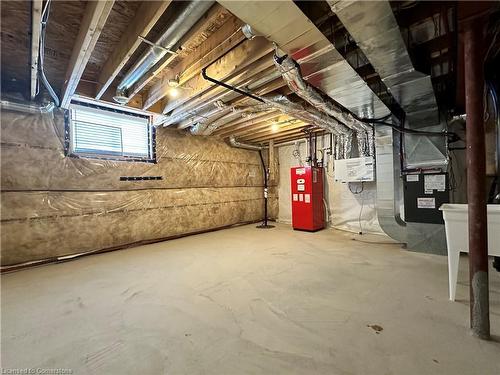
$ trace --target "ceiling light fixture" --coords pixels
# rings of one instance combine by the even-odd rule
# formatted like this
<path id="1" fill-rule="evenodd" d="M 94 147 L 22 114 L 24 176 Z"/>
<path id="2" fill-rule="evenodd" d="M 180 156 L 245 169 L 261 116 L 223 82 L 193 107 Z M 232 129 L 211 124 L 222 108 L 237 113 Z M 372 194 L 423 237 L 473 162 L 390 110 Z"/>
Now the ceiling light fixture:
<path id="1" fill-rule="evenodd" d="M 177 75 L 175 78 L 171 79 L 169 79 L 167 83 L 169 85 L 167 86 L 174 87 L 178 87 L 180 83 L 179 81 L 179 77 Z"/>
<path id="2" fill-rule="evenodd" d="M 170 97 L 174 98 L 178 96 L 179 94 L 179 90 L 175 87 L 171 87 L 168 93 Z"/>

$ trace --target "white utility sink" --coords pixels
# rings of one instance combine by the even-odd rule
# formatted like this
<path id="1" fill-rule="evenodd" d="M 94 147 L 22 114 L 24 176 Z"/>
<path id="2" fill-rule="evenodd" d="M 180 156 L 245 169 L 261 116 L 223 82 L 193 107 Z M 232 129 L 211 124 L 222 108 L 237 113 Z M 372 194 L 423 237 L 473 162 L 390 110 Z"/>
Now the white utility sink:
<path id="1" fill-rule="evenodd" d="M 449 299 L 454 302 L 455 298 L 458 270 L 459 264 L 460 252 L 469 252 L 468 243 L 468 204 L 444 204 L 439 208 L 443 213 L 445 224 L 448 253 L 449 292 Z M 488 254 L 491 256 L 500 256 L 500 205 L 487 205 L 488 237 Z"/>

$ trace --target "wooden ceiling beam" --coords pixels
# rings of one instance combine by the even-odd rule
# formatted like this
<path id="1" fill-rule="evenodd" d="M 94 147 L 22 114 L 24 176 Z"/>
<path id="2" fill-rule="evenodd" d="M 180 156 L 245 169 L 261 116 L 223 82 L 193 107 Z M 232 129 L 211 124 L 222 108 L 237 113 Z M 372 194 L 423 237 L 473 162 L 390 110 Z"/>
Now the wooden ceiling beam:
<path id="1" fill-rule="evenodd" d="M 274 139 L 278 139 L 285 136 L 296 135 L 303 133 L 302 130 L 303 129 L 308 125 L 294 129 L 285 131 L 279 131 L 275 133 L 257 137 L 249 138 L 245 139 L 248 141 L 253 142 L 261 142 L 267 140 Z M 322 129 L 318 129 L 321 130 L 322 132 Z"/>
<path id="2" fill-rule="evenodd" d="M 214 4 L 208 11 L 182 38 L 180 42 L 182 46 L 176 51 L 182 56 L 184 56 L 185 52 L 193 49 L 190 45 L 192 41 L 197 39 L 209 30 L 213 26 L 215 21 L 224 14 L 228 15 L 231 13 L 219 4 Z M 175 55 L 169 55 L 158 63 L 131 88 L 129 95 L 130 98 L 137 94 L 154 78 L 164 71 L 172 62 L 179 57 Z M 154 103 L 150 104 L 146 99 L 148 106 L 154 105 Z M 175 77 L 169 76 L 168 79 Z M 218 30 L 214 33 L 217 34 Z"/>
<path id="3" fill-rule="evenodd" d="M 207 75 L 218 80 L 228 80 L 232 84 L 232 80 L 240 81 L 255 73 L 245 70 L 254 63 L 261 62 L 263 66 L 272 66 L 272 57 L 271 55 L 268 62 L 266 58 L 260 61 L 260 59 L 273 52 L 273 45 L 263 37 L 257 37 L 251 40 L 246 40 L 222 57 L 217 60 L 207 68 Z M 202 94 L 216 85 L 206 80 L 200 75 L 196 75 L 185 84 L 191 89 L 187 90 L 181 90 L 179 97 L 166 103 L 163 113 L 168 113 L 185 103 L 193 97 Z M 215 87 L 216 90 L 221 87 Z"/>
<path id="4" fill-rule="evenodd" d="M 281 143 L 288 141 L 294 140 L 303 139 L 308 137 L 308 134 L 301 132 L 300 134 L 294 135 L 287 135 L 273 139 L 275 145 Z M 320 134 L 325 134 L 325 130 L 323 129 L 317 129 L 312 132 L 314 134 L 322 135 Z M 265 143 L 265 140 L 264 142 L 261 143 Z"/>
<path id="5" fill-rule="evenodd" d="M 247 140 L 262 136 L 276 134 L 276 133 L 295 129 L 305 127 L 303 126 L 309 125 L 299 120 L 292 119 L 292 122 L 288 124 L 287 123 L 279 125 L 277 130 L 273 130 L 273 124 L 268 124 L 264 127 L 255 131 L 252 130 L 243 135 L 241 134 L 236 134 L 237 137 L 243 139 Z"/>
<path id="6" fill-rule="evenodd" d="M 114 4 L 114 0 L 106 0 L 104 1 L 91 1 L 87 2 L 85 11 L 71 56 L 67 70 L 62 91 L 61 107 L 67 109 L 73 96 L 93 50 Z"/>
<path id="7" fill-rule="evenodd" d="M 251 122 L 247 125 L 245 127 L 241 127 L 230 130 L 226 132 L 222 135 L 219 136 L 222 138 L 227 138 L 231 136 L 243 137 L 244 136 L 251 132 L 265 128 L 270 127 L 272 124 L 271 119 L 266 121 L 256 122 L 255 123 Z M 279 113 L 274 119 L 274 121 L 279 120 L 283 117 Z"/>
<path id="8" fill-rule="evenodd" d="M 163 0 L 161 1 L 145 1 L 140 5 L 132 22 L 126 31 L 122 36 L 115 50 L 113 51 L 104 64 L 99 75 L 98 80 L 100 86 L 97 94 L 95 98 L 100 99 L 104 94 L 113 81 L 140 45 L 142 41 L 139 39 L 139 35 L 145 37 L 151 30 L 168 7 L 173 0 Z"/>
<path id="9" fill-rule="evenodd" d="M 32 101 L 37 94 L 38 64 L 39 59 L 40 43 L 41 26 L 42 4 L 42 0 L 33 0 L 31 3 L 32 20 L 31 47 L 31 73 L 30 95 Z"/>
<path id="10" fill-rule="evenodd" d="M 213 135 L 217 135 L 221 137 L 227 137 L 233 134 L 238 131 L 251 129 L 254 126 L 259 126 L 268 123 L 268 121 L 278 118 L 284 115 L 278 111 L 274 111 L 272 112 L 268 112 L 263 115 L 254 117 L 249 119 L 245 118 L 239 119 L 239 123 L 238 121 L 235 126 L 230 123 L 225 125 L 216 131 Z"/>
<path id="11" fill-rule="evenodd" d="M 283 124 L 289 121 L 297 121 L 297 120 L 287 115 L 281 114 L 275 118 L 271 120 L 265 121 L 247 126 L 246 127 L 234 130 L 226 136 L 234 135 L 240 137 L 245 137 L 251 134 L 255 134 L 259 132 L 266 131 L 274 124 Z"/>
<path id="12" fill-rule="evenodd" d="M 180 106 L 175 109 L 171 114 L 171 119 L 164 125 L 176 124 L 179 117 L 184 118 L 187 113 L 193 113 L 204 114 L 208 109 L 213 109 L 213 105 L 219 100 L 223 101 L 230 106 L 249 98 L 229 90 L 224 87 L 216 85 L 213 85 L 202 93 L 193 97 L 188 97 L 186 101 Z M 274 70 L 272 59 L 272 55 L 266 56 L 253 63 L 249 66 L 244 71 L 226 82 L 241 89 L 264 77 L 262 73 Z M 196 119 L 197 115 L 194 115 L 190 118 Z M 261 88 L 269 83 L 262 84 Z"/>
<path id="13" fill-rule="evenodd" d="M 240 118 L 241 114 L 233 112 L 225 113 L 227 114 L 221 116 L 222 111 L 223 112 L 227 110 L 222 110 L 215 113 L 211 116 L 208 116 L 206 112 L 203 115 L 203 117 L 207 116 L 209 122 L 224 122 L 224 125 Z M 254 94 L 259 96 L 264 95 L 275 90 L 277 88 L 281 87 L 285 84 L 281 78 L 282 77 L 264 84 L 254 91 Z M 242 95 L 238 95 L 237 97 L 226 102 L 227 105 L 234 107 L 247 107 L 251 108 L 252 104 L 255 104 L 255 100 L 251 98 Z M 178 124 L 177 128 L 182 129 L 189 127 L 199 121 L 202 115 L 194 115 L 190 118 L 182 121 Z M 205 106 L 210 103 L 214 103 L 218 96 L 200 104 Z M 184 106 L 183 110 L 189 110 L 193 106 Z M 253 78 L 248 81 L 254 81 Z"/>
<path id="14" fill-rule="evenodd" d="M 153 85 L 148 92 L 148 97 L 145 103 L 145 110 L 166 96 L 170 88 L 168 81 L 178 76 L 180 87 L 196 75 L 200 73 L 201 69 L 207 66 L 221 57 L 228 51 L 233 48 L 245 38 L 244 34 L 240 31 L 241 21 L 235 17 L 233 17 L 192 52 L 185 57 L 181 62 L 164 74 L 164 77 Z"/>
<path id="15" fill-rule="evenodd" d="M 292 136 L 286 136 L 280 139 L 274 139 L 273 141 L 275 146 L 278 146 L 284 143 L 294 141 L 305 139 L 308 136 L 305 134 L 300 134 L 302 135 Z M 321 133 L 319 130 L 318 133 Z"/>

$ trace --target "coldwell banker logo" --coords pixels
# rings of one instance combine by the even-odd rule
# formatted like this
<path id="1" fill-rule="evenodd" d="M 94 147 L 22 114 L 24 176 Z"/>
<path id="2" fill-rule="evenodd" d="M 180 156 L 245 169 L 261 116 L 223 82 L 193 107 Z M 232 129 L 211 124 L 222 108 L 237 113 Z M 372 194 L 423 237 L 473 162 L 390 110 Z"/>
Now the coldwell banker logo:
<path id="1" fill-rule="evenodd" d="M 33 374 L 37 375 L 41 374 L 48 375 L 54 375 L 73 374 L 73 370 L 65 368 L 1 368 L 1 374 L 20 375 L 29 375 Z"/>

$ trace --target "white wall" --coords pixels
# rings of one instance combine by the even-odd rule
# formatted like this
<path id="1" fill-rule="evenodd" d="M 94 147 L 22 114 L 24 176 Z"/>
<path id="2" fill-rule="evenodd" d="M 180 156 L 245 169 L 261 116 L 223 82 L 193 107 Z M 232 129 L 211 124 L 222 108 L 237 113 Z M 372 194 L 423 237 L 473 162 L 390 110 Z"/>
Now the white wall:
<path id="1" fill-rule="evenodd" d="M 329 225 L 336 228 L 353 232 L 384 234 L 378 222 L 375 208 L 376 198 L 376 182 L 365 182 L 361 194 L 353 194 L 349 189 L 349 184 L 334 182 L 333 159 L 331 155 L 327 157 L 325 152 L 326 167 L 325 172 L 325 201 L 328 208 L 326 217 L 329 218 Z M 279 222 L 291 223 L 291 198 L 290 167 L 301 166 L 298 158 L 293 155 L 295 145 L 279 147 L 279 169 L 280 173 L 279 194 Z M 299 145 L 300 154 L 303 165 L 307 165 L 306 161 L 307 155 L 307 146 L 305 141 Z M 323 139 L 318 139 L 318 150 L 329 144 L 328 136 Z M 361 183 L 350 184 L 353 191 L 361 190 Z M 322 153 L 317 153 L 319 159 Z"/>

